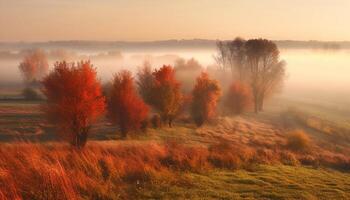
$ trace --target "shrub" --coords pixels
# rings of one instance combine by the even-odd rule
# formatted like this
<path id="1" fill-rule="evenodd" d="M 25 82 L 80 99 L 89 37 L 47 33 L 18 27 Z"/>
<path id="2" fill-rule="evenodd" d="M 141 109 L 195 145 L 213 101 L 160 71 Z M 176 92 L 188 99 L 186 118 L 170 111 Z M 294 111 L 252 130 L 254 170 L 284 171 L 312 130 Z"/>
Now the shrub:
<path id="1" fill-rule="evenodd" d="M 146 120 L 148 115 L 148 108 L 144 102 L 137 95 L 133 83 L 133 79 L 129 71 L 123 71 L 115 75 L 112 88 L 110 94 L 111 95 L 108 101 L 108 116 L 111 121 L 119 126 L 124 138 L 126 135 L 130 130 L 141 130 L 142 122 Z"/>
<path id="2" fill-rule="evenodd" d="M 65 62 L 56 63 L 54 71 L 44 78 L 43 83 L 43 92 L 46 97 L 47 103 L 43 107 L 50 121 L 59 128 L 59 135 L 68 140 L 73 145 L 79 148 L 83 147 L 86 143 L 89 131 L 92 124 L 96 119 L 102 115 L 105 109 L 105 99 L 102 95 L 101 86 L 96 76 L 96 72 L 90 62 L 79 62 L 76 66 L 74 63 L 70 64 Z"/>
<path id="3" fill-rule="evenodd" d="M 23 97 L 27 100 L 41 100 L 42 98 L 38 92 L 34 89 L 28 87 L 24 89 L 23 89 L 22 93 Z"/>
<path id="4" fill-rule="evenodd" d="M 297 166 L 301 164 L 300 163 L 299 161 L 293 153 L 288 151 L 282 151 L 280 154 L 280 160 L 282 164 L 293 166 Z"/>
<path id="5" fill-rule="evenodd" d="M 300 130 L 297 130 L 292 132 L 287 135 L 287 147 L 292 150 L 294 151 L 298 151 L 302 152 L 307 151 L 310 149 L 311 145 L 311 141 L 309 137 L 304 131 Z"/>
<path id="6" fill-rule="evenodd" d="M 235 114 L 240 114 L 247 110 L 251 104 L 251 100 L 252 94 L 251 96 L 250 88 L 242 83 L 238 82 L 234 82 L 229 88 L 227 96 L 225 100 L 225 104 L 230 113 Z"/>
<path id="7" fill-rule="evenodd" d="M 49 68 L 47 57 L 44 51 L 37 49 L 38 50 L 33 50 L 29 51 L 22 61 L 19 66 L 19 70 L 20 70 L 23 76 L 25 81 L 29 84 L 38 81 L 45 76 L 45 75 L 48 71 L 48 66 Z"/>
<path id="8" fill-rule="evenodd" d="M 211 119 L 215 116 L 216 112 L 216 108 L 217 104 L 221 91 L 220 87 L 217 81 L 215 80 L 210 79 L 208 74 L 207 73 L 203 73 L 197 78 L 195 86 L 192 93 L 191 114 L 191 115 L 195 122 L 197 126 L 200 126 L 207 121 Z"/>

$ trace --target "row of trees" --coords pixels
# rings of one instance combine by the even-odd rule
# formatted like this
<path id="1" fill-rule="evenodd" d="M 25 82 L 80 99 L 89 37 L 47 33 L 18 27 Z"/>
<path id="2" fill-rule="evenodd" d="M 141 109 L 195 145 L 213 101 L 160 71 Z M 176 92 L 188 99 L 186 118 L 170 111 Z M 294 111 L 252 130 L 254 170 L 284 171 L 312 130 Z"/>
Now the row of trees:
<path id="1" fill-rule="evenodd" d="M 59 127 L 59 133 L 73 145 L 79 148 L 83 147 L 86 143 L 89 131 L 93 123 L 106 112 L 109 120 L 120 128 L 121 133 L 125 137 L 129 131 L 138 131 L 147 127 L 150 111 L 156 112 L 162 122 L 172 126 L 174 119 L 188 107 L 189 113 L 196 125 L 200 126 L 209 121 L 216 115 L 217 105 L 222 94 L 222 90 L 219 82 L 211 78 L 208 73 L 202 72 L 194 82 L 187 82 L 194 87 L 189 93 L 181 89 L 180 83 L 176 77 L 176 72 L 186 71 L 188 66 L 193 66 L 197 72 L 202 67 L 194 60 L 176 62 L 175 68 L 165 65 L 152 71 L 150 64 L 146 63 L 138 72 L 136 82 L 129 71 L 121 71 L 115 75 L 109 88 L 103 93 L 95 69 L 89 61 L 82 61 L 77 63 L 57 62 L 53 71 L 42 79 L 43 93 L 48 101 L 43 107 L 50 121 Z M 263 99 L 275 89 L 277 84 L 281 82 L 284 72 L 284 66 L 278 57 L 278 49 L 272 42 L 265 40 L 252 40 L 246 41 L 238 39 L 232 42 L 218 42 L 219 53 L 216 58 L 224 71 L 230 66 L 234 80 L 224 99 L 225 108 L 235 114 L 243 113 L 253 102 L 256 112 L 262 111 Z M 20 70 L 31 69 L 38 69 L 38 67 L 24 67 L 24 63 L 28 63 L 26 58 L 20 66 Z M 36 75 L 38 70 L 32 70 Z M 182 77 L 186 76 L 185 72 Z"/>

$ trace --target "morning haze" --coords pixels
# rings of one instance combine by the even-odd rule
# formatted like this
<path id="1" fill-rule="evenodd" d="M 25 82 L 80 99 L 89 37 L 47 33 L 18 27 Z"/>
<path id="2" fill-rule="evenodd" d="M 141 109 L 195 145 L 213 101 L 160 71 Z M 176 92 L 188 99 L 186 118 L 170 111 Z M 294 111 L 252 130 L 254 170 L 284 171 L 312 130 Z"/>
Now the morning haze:
<path id="1" fill-rule="evenodd" d="M 342 0 L 137 0 L 0 0 L 0 200 L 76 200 L 80 199 L 105 200 L 134 199 L 265 199 L 297 200 L 332 199 L 350 199 L 350 25 L 350 1 Z"/>

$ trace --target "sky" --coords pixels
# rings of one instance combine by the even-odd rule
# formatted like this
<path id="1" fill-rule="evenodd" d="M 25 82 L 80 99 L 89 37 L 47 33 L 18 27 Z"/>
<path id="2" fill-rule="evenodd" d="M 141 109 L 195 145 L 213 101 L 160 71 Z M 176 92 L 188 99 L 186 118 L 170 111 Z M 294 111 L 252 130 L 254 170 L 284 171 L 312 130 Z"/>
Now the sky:
<path id="1" fill-rule="evenodd" d="M 60 40 L 87 40 L 110 41 L 145 41 L 175 39 L 231 39 L 237 36 L 248 38 L 255 38 L 260 37 L 272 39 L 339 41 L 350 40 L 350 0 L 0 0 L 0 41 L 37 41 Z"/>

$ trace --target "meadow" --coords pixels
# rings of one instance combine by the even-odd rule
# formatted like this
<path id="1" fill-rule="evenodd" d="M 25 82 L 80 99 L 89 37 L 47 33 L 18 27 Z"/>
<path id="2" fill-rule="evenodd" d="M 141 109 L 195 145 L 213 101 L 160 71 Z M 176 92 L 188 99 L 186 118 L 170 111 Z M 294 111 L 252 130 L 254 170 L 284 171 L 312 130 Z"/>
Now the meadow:
<path id="1" fill-rule="evenodd" d="M 87 146 L 82 150 L 77 150 L 62 141 L 54 134 L 55 128 L 45 122 L 45 118 L 40 109 L 40 101 L 5 100 L 0 102 L 0 129 L 1 135 L 0 160 L 0 199 L 207 199 L 350 199 L 350 174 L 349 144 L 342 135 L 330 134 L 329 129 L 317 122 L 317 118 L 309 112 L 292 109 L 282 111 L 271 103 L 267 106 L 267 111 L 258 115 L 249 112 L 240 116 L 224 116 L 211 123 L 198 128 L 186 117 L 178 119 L 173 128 L 163 127 L 158 129 L 150 128 L 144 134 L 130 134 L 127 139 L 120 139 L 117 127 L 102 118 L 93 128 Z M 288 134 L 296 129 L 301 130 L 310 137 L 310 143 L 305 151 L 288 147 Z M 338 123 L 327 120 L 328 124 L 338 128 Z"/>

